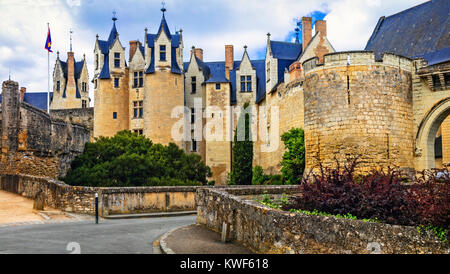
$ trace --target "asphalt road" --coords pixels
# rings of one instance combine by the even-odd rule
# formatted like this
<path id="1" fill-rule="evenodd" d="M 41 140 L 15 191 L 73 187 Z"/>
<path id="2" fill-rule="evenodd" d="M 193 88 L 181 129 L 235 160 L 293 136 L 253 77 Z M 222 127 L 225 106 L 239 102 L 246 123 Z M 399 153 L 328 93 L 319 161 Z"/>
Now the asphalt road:
<path id="1" fill-rule="evenodd" d="M 181 216 L 179 217 L 170 217 L 137 219 L 105 220 L 101 219 L 99 224 L 95 224 L 94 220 L 88 221 L 26 225 L 18 226 L 0 227 L 0 254 L 67 254 L 78 251 L 82 254 L 148 254 L 153 252 L 151 243 L 164 233 L 174 228 L 195 223 L 196 216 Z"/>

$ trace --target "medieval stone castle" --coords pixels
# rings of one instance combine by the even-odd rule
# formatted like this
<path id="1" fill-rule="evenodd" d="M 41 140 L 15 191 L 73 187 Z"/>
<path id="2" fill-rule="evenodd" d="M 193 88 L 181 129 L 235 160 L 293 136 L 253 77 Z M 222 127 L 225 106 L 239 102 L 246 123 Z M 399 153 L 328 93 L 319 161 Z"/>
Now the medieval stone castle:
<path id="1" fill-rule="evenodd" d="M 101 40 L 98 34 L 95 42 L 93 78 L 89 78 L 85 60 L 76 63 L 73 52 L 69 52 L 66 63 L 57 58 L 53 76 L 53 97 L 50 107 L 53 114 L 86 125 L 91 131 L 91 137 L 110 136 L 121 130 L 129 130 L 150 138 L 153 142 L 167 144 L 173 141 L 187 152 L 200 154 L 205 163 L 211 167 L 216 184 L 224 184 L 231 168 L 232 152 L 232 138 L 219 139 L 207 138 L 202 130 L 232 135 L 238 113 L 230 106 L 241 107 L 247 104 L 251 106 L 256 136 L 254 146 L 254 165 L 261 165 L 267 173 L 280 172 L 280 162 L 284 149 L 280 136 L 291 128 L 299 127 L 305 129 L 306 157 L 306 170 L 315 170 L 319 161 L 326 166 L 333 166 L 336 158 L 343 160 L 352 155 L 362 155 L 360 170 L 383 169 L 389 166 L 397 166 L 407 171 L 428 169 L 450 163 L 450 119 L 444 120 L 450 113 L 450 37 L 448 27 L 448 2 L 441 0 L 433 0 L 388 17 L 381 17 L 363 51 L 336 52 L 327 37 L 327 21 L 317 20 L 312 34 L 313 23 L 310 17 L 302 17 L 302 31 L 296 30 L 297 38 L 295 42 L 273 41 L 268 33 L 265 60 L 252 60 L 245 47 L 243 55 L 235 59 L 233 45 L 225 45 L 225 61 L 204 62 L 202 49 L 192 47 L 189 62 L 183 62 L 183 31 L 171 33 L 164 9 L 158 31 L 150 34 L 146 28 L 143 43 L 138 40 L 130 41 L 128 53 L 120 40 L 115 17 L 107 40 Z M 89 108 L 89 80 L 94 83 L 94 108 Z M 175 138 L 173 128 L 182 120 L 182 139 Z M 215 119 L 225 121 L 212 130 L 207 127 Z M 180 106 L 185 107 L 179 114 L 173 112 Z"/>

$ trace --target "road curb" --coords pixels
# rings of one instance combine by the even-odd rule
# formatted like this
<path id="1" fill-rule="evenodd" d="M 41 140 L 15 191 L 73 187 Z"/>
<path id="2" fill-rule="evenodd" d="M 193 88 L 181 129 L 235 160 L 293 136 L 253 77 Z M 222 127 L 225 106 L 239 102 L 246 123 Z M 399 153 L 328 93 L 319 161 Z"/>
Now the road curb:
<path id="1" fill-rule="evenodd" d="M 180 216 L 193 215 L 197 214 L 197 211 L 180 211 L 178 212 L 169 212 L 151 213 L 131 214 L 110 215 L 104 216 L 101 218 L 108 219 L 128 219 L 143 218 L 147 218 L 168 217 L 173 217 Z"/>
<path id="2" fill-rule="evenodd" d="M 175 228 L 169 231 L 162 235 L 162 236 L 159 241 L 159 245 L 161 250 L 163 254 L 176 254 L 172 249 L 168 247 L 166 242 L 166 238 L 171 235 L 174 231 L 179 229 L 182 228 L 190 226 L 189 224 L 188 226 L 184 226 Z"/>

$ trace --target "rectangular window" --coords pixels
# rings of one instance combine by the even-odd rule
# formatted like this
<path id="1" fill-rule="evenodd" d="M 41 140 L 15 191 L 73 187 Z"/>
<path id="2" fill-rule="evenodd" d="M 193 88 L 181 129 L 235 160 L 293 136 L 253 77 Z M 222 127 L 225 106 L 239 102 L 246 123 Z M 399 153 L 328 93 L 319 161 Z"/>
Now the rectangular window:
<path id="1" fill-rule="evenodd" d="M 57 81 L 56 84 L 56 91 L 60 91 L 60 81 Z"/>
<path id="2" fill-rule="evenodd" d="M 143 129 L 134 129 L 133 132 L 139 135 L 143 135 Z"/>
<path id="3" fill-rule="evenodd" d="M 139 87 L 143 87 L 143 71 L 140 71 L 139 74 Z"/>
<path id="4" fill-rule="evenodd" d="M 113 119 L 117 119 L 117 112 L 113 112 Z"/>
<path id="5" fill-rule="evenodd" d="M 119 78 L 114 78 L 114 87 L 117 88 L 119 87 Z"/>
<path id="6" fill-rule="evenodd" d="M 160 61 L 166 61 L 166 46 L 164 45 L 160 45 Z"/>
<path id="7" fill-rule="evenodd" d="M 197 150 L 197 141 L 193 139 L 191 141 L 191 151 L 196 152 Z"/>
<path id="8" fill-rule="evenodd" d="M 143 116 L 143 101 L 134 101 L 133 104 L 133 117 L 136 118 L 142 118 Z"/>
<path id="9" fill-rule="evenodd" d="M 95 57 L 95 69 L 98 70 L 99 63 L 98 60 L 98 54 L 96 54 Z"/>
<path id="10" fill-rule="evenodd" d="M 252 88 L 252 83 L 251 81 L 252 77 L 250 76 L 242 76 L 240 77 L 241 85 L 241 92 L 251 92 Z"/>
<path id="11" fill-rule="evenodd" d="M 196 81 L 196 77 L 191 77 L 192 93 L 195 94 L 196 92 L 196 86 L 197 88 Z"/>
<path id="12" fill-rule="evenodd" d="M 134 72 L 134 78 L 133 87 L 135 88 L 142 87 L 143 85 L 143 72 L 141 71 L 139 72 Z"/>
<path id="13" fill-rule="evenodd" d="M 87 108 L 87 101 L 86 100 L 82 100 L 82 108 Z"/>
<path id="14" fill-rule="evenodd" d="M 117 68 L 121 67 L 120 66 L 120 53 L 114 53 L 114 66 Z"/>
<path id="15" fill-rule="evenodd" d="M 87 83 L 86 82 L 82 82 L 82 92 L 87 92 Z"/>
<path id="16" fill-rule="evenodd" d="M 251 92 L 252 90 L 252 82 L 251 78 L 252 78 L 251 76 L 247 76 L 247 92 Z"/>
<path id="17" fill-rule="evenodd" d="M 194 123 L 195 121 L 195 109 L 193 108 L 191 108 L 191 123 Z"/>
<path id="18" fill-rule="evenodd" d="M 436 89 L 436 90 L 441 88 L 441 84 L 439 75 L 437 74 L 433 74 L 432 76 L 433 84 L 433 88 Z"/>
<path id="19" fill-rule="evenodd" d="M 221 86 L 220 88 L 220 83 L 216 83 L 216 90 L 220 90 Z"/>

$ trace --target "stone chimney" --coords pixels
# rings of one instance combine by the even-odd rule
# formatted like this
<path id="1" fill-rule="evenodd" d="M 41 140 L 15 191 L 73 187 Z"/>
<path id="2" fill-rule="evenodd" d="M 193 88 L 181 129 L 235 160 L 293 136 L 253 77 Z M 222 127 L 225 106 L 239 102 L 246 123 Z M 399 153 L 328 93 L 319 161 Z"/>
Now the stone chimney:
<path id="1" fill-rule="evenodd" d="M 228 80 L 229 80 L 229 71 L 233 69 L 234 57 L 234 50 L 233 45 L 225 45 L 225 75 Z"/>
<path id="2" fill-rule="evenodd" d="M 74 57 L 74 53 L 72 52 L 68 52 L 67 55 L 68 55 L 67 66 L 67 77 L 68 77 L 67 81 L 67 85 L 70 86 L 75 86 L 75 79 L 74 75 L 75 73 L 74 68 L 75 70 Z"/>
<path id="3" fill-rule="evenodd" d="M 136 40 L 134 40 L 129 42 L 130 46 L 129 53 L 129 61 L 130 63 L 138 47 L 139 45 L 140 47 L 140 42 Z"/>
<path id="4" fill-rule="evenodd" d="M 315 23 L 315 33 L 317 34 L 319 31 L 321 37 L 326 37 L 327 35 L 327 28 L 326 21 L 324 20 L 317 20 Z"/>
<path id="5" fill-rule="evenodd" d="M 7 153 L 10 151 L 17 151 L 18 145 L 19 122 L 20 112 L 20 98 L 19 87 L 18 83 L 10 80 L 2 82 L 2 116 L 1 125 L 2 127 L 1 146 L 2 153 Z"/>
<path id="6" fill-rule="evenodd" d="M 26 93 L 26 87 L 21 87 L 20 90 L 20 101 L 23 101 L 25 93 Z"/>
<path id="7" fill-rule="evenodd" d="M 311 41 L 312 37 L 312 21 L 311 17 L 302 17 L 302 50 L 304 51 L 309 42 Z"/>
<path id="8" fill-rule="evenodd" d="M 192 47 L 191 52 L 190 50 L 191 57 L 193 52 L 194 52 L 195 56 L 202 61 L 203 61 L 203 49 L 199 48 Z"/>

